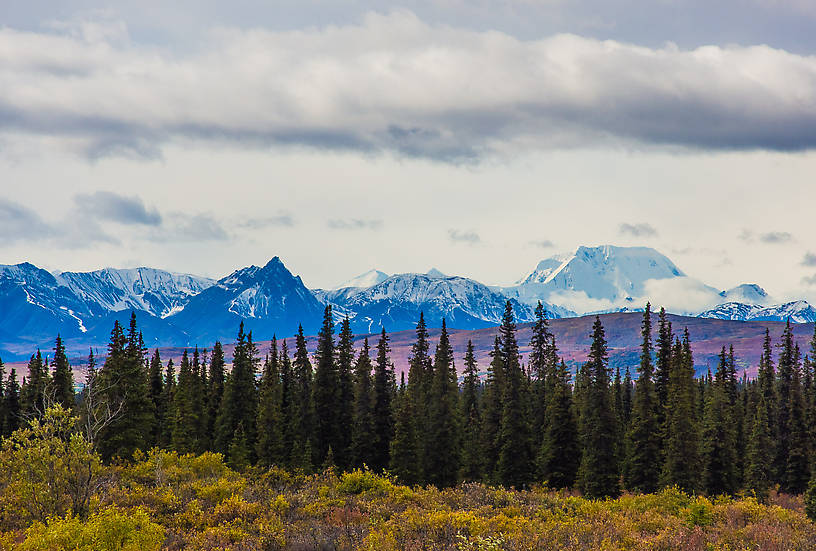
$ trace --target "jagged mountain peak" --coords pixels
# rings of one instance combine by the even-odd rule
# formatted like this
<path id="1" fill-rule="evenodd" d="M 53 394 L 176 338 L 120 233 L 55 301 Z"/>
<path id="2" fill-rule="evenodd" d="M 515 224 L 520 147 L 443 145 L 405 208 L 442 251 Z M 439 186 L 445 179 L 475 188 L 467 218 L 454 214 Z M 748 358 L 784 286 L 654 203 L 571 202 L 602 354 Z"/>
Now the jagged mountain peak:
<path id="1" fill-rule="evenodd" d="M 448 277 L 448 276 L 439 270 L 435 268 L 431 268 L 423 275 L 425 275 L 431 278 L 444 278 Z"/>
<path id="2" fill-rule="evenodd" d="M 147 312 L 158 317 L 166 317 L 180 310 L 190 298 L 213 285 L 214 281 L 208 278 L 145 267 L 123 269 L 109 268 L 86 272 L 61 272 L 57 277 L 60 284 L 65 286 L 88 305 L 89 310 L 99 307 L 108 311 L 138 310 Z"/>

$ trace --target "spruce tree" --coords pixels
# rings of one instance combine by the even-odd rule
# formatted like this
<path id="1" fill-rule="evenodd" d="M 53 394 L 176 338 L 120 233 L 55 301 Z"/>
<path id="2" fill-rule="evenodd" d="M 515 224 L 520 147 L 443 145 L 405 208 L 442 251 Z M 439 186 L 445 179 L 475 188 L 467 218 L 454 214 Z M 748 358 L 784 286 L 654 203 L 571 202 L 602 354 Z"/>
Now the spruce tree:
<path id="1" fill-rule="evenodd" d="M 202 362 L 202 357 L 197 346 L 195 346 L 193 354 L 192 367 L 191 371 L 192 375 L 191 381 L 192 385 L 192 390 L 191 394 L 192 400 L 193 423 L 191 427 L 194 439 L 194 451 L 197 453 L 203 453 L 209 446 L 210 434 L 208 430 L 209 423 L 207 417 L 208 410 L 207 395 L 206 350 L 204 354 L 204 359 Z"/>
<path id="2" fill-rule="evenodd" d="M 641 334 L 642 338 L 639 373 L 632 406 L 632 416 L 627 439 L 624 479 L 625 486 L 630 490 L 645 493 L 652 493 L 658 489 L 662 459 L 661 455 L 659 399 L 654 387 L 653 374 L 651 330 L 651 315 L 650 304 L 647 303 L 641 326 Z"/>
<path id="3" fill-rule="evenodd" d="M 581 458 L 581 451 L 579 446 L 577 424 L 570 383 L 571 374 L 563 360 L 554 374 L 548 398 L 546 417 L 547 421 L 544 431 L 544 435 L 537 459 L 540 479 L 546 482 L 551 488 L 568 488 L 574 486 Z"/>
<path id="4" fill-rule="evenodd" d="M 292 419 L 293 409 L 293 389 L 294 380 L 291 359 L 289 355 L 287 342 L 284 338 L 281 343 L 281 348 L 279 356 L 279 365 L 281 384 L 281 429 L 284 454 L 288 454 L 283 459 L 283 464 L 290 465 L 291 453 L 294 444 L 293 425 Z"/>
<path id="5" fill-rule="evenodd" d="M 741 401 L 740 385 L 737 377 L 735 353 L 733 345 L 730 345 L 727 360 L 727 393 L 733 418 L 735 441 L 734 447 L 736 483 L 737 487 L 742 487 L 744 481 L 743 477 L 745 468 L 744 461 L 745 456 L 744 411 Z"/>
<path id="6" fill-rule="evenodd" d="M 578 476 L 578 486 L 586 496 L 595 498 L 614 497 L 620 494 L 619 474 L 616 468 L 615 445 L 614 439 L 615 429 L 615 420 L 610 398 L 610 376 L 608 368 L 608 352 L 604 329 L 598 316 L 593 325 L 592 341 L 587 366 L 588 378 L 582 418 L 582 437 L 584 449 Z"/>
<path id="7" fill-rule="evenodd" d="M 226 380 L 223 397 L 216 421 L 214 444 L 215 451 L 223 453 L 229 458 L 233 438 L 238 434 L 238 428 L 241 427 L 240 436 L 246 440 L 247 446 L 251 447 L 255 440 L 255 423 L 257 415 L 257 397 L 255 376 L 257 369 L 257 350 L 252 340 L 252 333 L 244 333 L 244 325 L 242 321 L 239 327 L 237 340 L 233 353 L 233 362 L 232 369 Z M 243 454 L 243 448 L 238 450 Z"/>
<path id="8" fill-rule="evenodd" d="M 808 443 L 804 400 L 801 379 L 799 361 L 797 357 L 794 362 L 788 408 L 789 416 L 789 444 L 783 490 L 793 494 L 801 494 L 805 492 L 810 478 L 810 468 L 808 454 Z"/>
<path id="9" fill-rule="evenodd" d="M 183 454 L 196 452 L 197 444 L 195 426 L 196 420 L 194 408 L 194 374 L 187 350 L 184 349 L 180 365 L 178 380 L 174 395 L 173 413 L 174 412 L 172 435 L 172 446 L 175 451 Z"/>
<path id="10" fill-rule="evenodd" d="M 794 342 L 790 320 L 788 320 L 779 345 L 779 353 L 776 386 L 776 421 L 777 425 L 776 434 L 777 443 L 774 464 L 775 479 L 781 484 L 783 489 L 787 489 L 787 481 L 786 474 L 789 455 L 792 443 L 791 438 L 792 429 L 791 424 L 791 397 L 795 366 L 794 365 Z"/>
<path id="11" fill-rule="evenodd" d="M 811 521 L 816 522 L 816 473 L 814 473 L 810 479 L 805 497 L 805 512 L 807 516 Z"/>
<path id="12" fill-rule="evenodd" d="M 661 427 L 665 419 L 665 409 L 668 402 L 668 391 L 670 384 L 670 380 L 672 349 L 674 339 L 672 329 L 672 325 L 668 318 L 664 308 L 661 308 L 658 319 L 658 329 L 656 353 L 656 361 L 654 382 L 654 386 L 659 406 L 658 411 Z"/>
<path id="13" fill-rule="evenodd" d="M 20 400 L 20 387 L 17 378 L 16 370 L 13 366 L 9 372 L 8 378 L 5 385 L 5 422 L 2 431 L 4 436 L 8 436 L 21 426 L 22 410 Z"/>
<path id="14" fill-rule="evenodd" d="M 306 341 L 301 325 L 296 336 L 296 345 L 292 370 L 292 377 L 290 423 L 292 437 L 291 462 L 294 467 L 309 471 L 314 463 L 312 458 L 314 434 L 313 371 L 309 358 Z"/>
<path id="15" fill-rule="evenodd" d="M 23 417 L 28 419 L 41 417 L 45 409 L 46 391 L 50 382 L 50 378 L 41 353 L 39 349 L 31 357 L 28 364 L 28 375 L 24 380 L 20 397 Z"/>
<path id="16" fill-rule="evenodd" d="M 159 350 L 156 348 L 150 360 L 148 392 L 155 412 L 154 423 L 150 435 L 150 445 L 160 445 L 161 439 L 161 427 L 166 415 L 165 408 L 165 404 L 162 398 L 164 393 L 163 368 Z"/>
<path id="17" fill-rule="evenodd" d="M 395 375 L 388 356 L 390 349 L 388 343 L 388 337 L 383 327 L 377 346 L 377 356 L 374 367 L 373 388 L 373 422 L 374 426 L 373 443 L 374 454 L 372 458 L 371 468 L 375 470 L 380 471 L 387 468 L 389 463 L 390 445 L 394 430 L 392 403 L 396 388 Z"/>
<path id="18" fill-rule="evenodd" d="M 411 408 L 416 414 L 413 431 L 417 440 L 414 445 L 421 461 L 417 467 L 417 475 L 420 480 L 424 480 L 424 473 L 433 469 L 433 465 L 429 464 L 429 457 L 426 451 L 434 445 L 431 439 L 429 422 L 430 418 L 429 398 L 433 374 L 433 368 L 431 359 L 429 355 L 430 348 L 429 335 L 424 317 L 424 313 L 420 311 L 420 316 L 415 330 L 416 336 L 409 359 L 409 366 L 407 388 L 408 398 L 411 402 Z"/>
<path id="19" fill-rule="evenodd" d="M 259 464 L 263 466 L 279 465 L 283 463 L 284 455 L 282 426 L 281 389 L 277 343 L 276 337 L 273 336 L 269 353 L 266 359 L 260 384 L 257 427 L 258 435 L 256 446 L 256 454 Z"/>
<path id="20" fill-rule="evenodd" d="M 490 354 L 492 358 L 488 368 L 487 379 L 485 385 L 482 415 L 482 423 L 481 444 L 483 451 L 484 478 L 489 482 L 496 482 L 496 467 L 499 455 L 499 435 L 501 427 L 502 411 L 502 402 L 505 384 L 504 367 L 504 361 L 499 337 L 494 338 L 494 347 Z"/>
<path id="21" fill-rule="evenodd" d="M 459 467 L 459 444 L 457 416 L 458 410 L 458 397 L 457 376 L 454 364 L 454 358 L 447 331 L 445 319 L 443 317 L 441 332 L 434 359 L 433 379 L 430 396 L 430 436 L 435 445 L 426 451 L 429 462 L 435 468 L 426 474 L 427 481 L 439 487 L 449 487 L 457 482 Z"/>
<path id="22" fill-rule="evenodd" d="M 342 446 L 337 437 L 340 428 L 337 422 L 337 415 L 339 408 L 339 380 L 335 356 L 335 351 L 333 333 L 333 323 L 331 305 L 326 305 L 324 312 L 323 324 L 317 338 L 316 367 L 314 379 L 313 394 L 315 416 L 314 437 L 314 444 L 315 460 L 317 464 L 323 463 L 329 448 L 338 449 Z"/>
<path id="23" fill-rule="evenodd" d="M 215 433 L 216 420 L 223 396 L 226 378 L 224 353 L 221 342 L 216 341 L 211 352 L 208 380 L 207 398 L 208 420 L 208 433 L 212 439 Z"/>
<path id="24" fill-rule="evenodd" d="M 623 423 L 627 433 L 630 426 L 631 420 L 632 406 L 634 394 L 634 383 L 631 376 L 630 366 L 627 366 L 623 382 Z"/>
<path id="25" fill-rule="evenodd" d="M 673 348 L 671 359 L 670 382 L 667 399 L 665 446 L 661 479 L 661 483 L 666 486 L 674 485 L 691 494 L 699 488 L 700 480 L 699 432 L 696 416 L 694 369 L 690 350 L 687 352 L 678 339 Z"/>
<path id="26" fill-rule="evenodd" d="M 614 378 L 612 384 L 612 401 L 616 424 L 616 457 L 618 458 L 619 466 L 622 468 L 626 458 L 626 442 L 628 429 L 624 422 L 623 385 L 623 381 L 621 377 L 620 367 L 616 365 Z"/>
<path id="27" fill-rule="evenodd" d="M 373 464 L 375 452 L 374 443 L 373 393 L 372 388 L 372 368 L 368 338 L 365 338 L 363 346 L 359 354 L 355 367 L 355 388 L 354 411 L 354 421 L 352 429 L 352 450 L 351 454 L 354 466 L 360 467 L 364 465 L 369 466 Z"/>
<path id="28" fill-rule="evenodd" d="M 353 375 L 354 353 L 353 345 L 354 337 L 351 330 L 349 319 L 347 315 L 342 322 L 338 338 L 337 353 L 338 401 L 336 415 L 337 431 L 334 452 L 335 461 L 340 469 L 348 469 L 351 460 L 350 453 L 354 406 L 354 390 Z"/>
<path id="29" fill-rule="evenodd" d="M 74 409 L 76 403 L 75 398 L 73 372 L 67 357 L 65 347 L 60 335 L 58 335 L 56 339 L 52 364 L 52 370 L 51 387 L 53 390 L 53 397 L 54 403 L 62 405 L 66 410 L 70 411 Z"/>
<path id="30" fill-rule="evenodd" d="M 108 459 L 113 457 L 130 458 L 136 450 L 144 450 L 149 444 L 150 429 L 155 421 L 155 413 L 149 396 L 147 371 L 145 367 L 145 358 L 146 352 L 142 337 L 137 328 L 136 315 L 132 312 L 127 335 L 125 336 L 120 324 L 115 320 L 108 348 L 108 357 L 96 377 L 101 380 L 107 402 L 115 409 L 119 404 L 123 413 L 106 426 L 98 436 L 98 447 L 103 458 Z"/>
<path id="31" fill-rule="evenodd" d="M 413 406 L 413 402 L 409 398 L 407 391 L 403 388 L 398 394 L 395 404 L 397 413 L 395 421 L 394 436 L 390 445 L 390 463 L 389 470 L 402 484 L 413 485 L 421 482 L 420 475 L 420 468 L 421 460 L 417 447 L 418 440 L 416 432 L 416 413 Z"/>
<path id="32" fill-rule="evenodd" d="M 228 452 L 228 465 L 237 471 L 241 471 L 247 468 L 251 462 L 251 452 L 249 439 L 244 429 L 242 420 L 240 421 L 230 440 Z"/>
<path id="33" fill-rule="evenodd" d="M 703 488 L 710 495 L 729 494 L 735 492 L 737 481 L 735 463 L 735 433 L 733 425 L 733 415 L 728 396 L 728 362 L 725 349 L 723 346 L 714 379 L 707 393 L 705 415 L 702 434 Z"/>
<path id="34" fill-rule="evenodd" d="M 504 387 L 502 397 L 502 410 L 498 441 L 499 456 L 496 468 L 498 482 L 508 487 L 514 486 L 520 488 L 532 480 L 533 461 L 530 446 L 530 434 L 528 422 L 524 412 L 525 407 L 524 394 L 525 375 L 520 364 L 519 348 L 516 338 L 516 326 L 510 301 L 507 300 L 500 330 L 501 351 L 504 362 Z"/>
<path id="35" fill-rule="evenodd" d="M 745 473 L 745 484 L 747 489 L 753 492 L 757 499 L 764 502 L 768 495 L 768 489 L 771 484 L 771 474 L 773 459 L 772 435 L 768 404 L 765 396 L 759 392 L 757 407 L 753 419 L 753 424 L 747 446 L 747 453 Z"/>
<path id="36" fill-rule="evenodd" d="M 535 451 L 540 448 L 543 435 L 543 428 L 546 423 L 547 394 L 552 384 L 547 377 L 552 374 L 555 368 L 554 355 L 551 351 L 553 344 L 553 338 L 550 332 L 544 308 L 540 300 L 535 310 L 535 321 L 532 328 L 532 334 L 530 342 L 530 355 L 529 366 L 533 378 L 532 385 L 532 426 L 536 428 L 532 432 L 532 446 Z"/>
<path id="37" fill-rule="evenodd" d="M 175 406 L 176 382 L 176 377 L 174 364 L 172 358 L 167 363 L 161 400 L 162 404 L 162 408 L 160 409 L 161 417 L 159 417 L 160 435 L 158 445 L 164 448 L 169 448 L 172 444 L 173 428 L 175 423 Z"/>
<path id="38" fill-rule="evenodd" d="M 482 456 L 480 444 L 481 428 L 481 418 L 478 395 L 479 391 L 479 381 L 477 367 L 473 345 L 469 339 L 464 360 L 465 370 L 460 403 L 461 435 L 461 458 L 460 479 L 467 481 L 479 481 L 482 476 Z"/>
<path id="39" fill-rule="evenodd" d="M 771 482 L 778 481 L 775 463 L 777 456 L 777 448 L 779 447 L 778 436 L 776 383 L 776 374 L 772 354 L 772 341 L 767 328 L 763 344 L 763 350 L 760 361 L 757 380 L 758 394 L 764 399 L 769 423 L 768 429 L 769 445 L 769 451 L 772 462 L 768 476 Z"/>

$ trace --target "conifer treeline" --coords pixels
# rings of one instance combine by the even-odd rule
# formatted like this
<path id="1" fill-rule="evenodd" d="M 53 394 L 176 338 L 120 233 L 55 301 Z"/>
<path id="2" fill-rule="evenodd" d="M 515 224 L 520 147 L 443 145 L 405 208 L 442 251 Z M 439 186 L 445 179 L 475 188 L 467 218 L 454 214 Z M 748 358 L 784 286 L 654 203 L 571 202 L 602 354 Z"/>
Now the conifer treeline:
<path id="1" fill-rule="evenodd" d="M 7 435 L 54 402 L 76 410 L 103 459 L 131 457 L 136 450 L 158 446 L 184 452 L 219 451 L 236 469 L 254 464 L 312 471 L 331 464 L 345 470 L 365 465 L 376 471 L 387 470 L 406 483 L 445 486 L 472 480 L 517 487 L 541 482 L 557 488 L 576 487 L 589 497 L 617 496 L 621 491 L 650 492 L 671 484 L 690 492 L 717 494 L 752 491 L 762 500 L 773 485 L 788 493 L 803 493 L 814 469 L 809 458 L 816 452 L 816 333 L 809 354 L 803 358 L 788 322 L 775 348 L 767 330 L 757 378 L 738 377 L 733 348 L 722 348 L 716 370 L 696 379 L 689 331 L 676 334 L 662 308 L 654 331 L 650 304 L 642 315 L 640 364 L 633 370 L 609 369 L 607 344 L 600 318 L 595 318 L 588 360 L 573 374 L 561 358 L 541 304 L 537 308 L 526 366 L 520 355 L 512 309 L 508 301 L 484 379 L 480 377 L 472 343 L 468 342 L 460 385 L 445 320 L 433 352 L 424 316 L 420 315 L 406 377 L 397 385 L 385 329 L 372 345 L 367 338 L 357 352 L 348 320 L 343 320 L 336 337 L 331 307 L 326 309 L 314 356 L 310 356 L 302 329 L 296 334 L 294 351 L 274 338 L 264 359 L 241 323 L 230 370 L 226 369 L 223 348 L 217 341 L 211 351 L 184 351 L 178 368 L 171 360 L 164 364 L 157 349 L 149 357 L 133 314 L 127 331 L 115 322 L 104 364 L 98 370 L 91 352 L 85 388 L 77 395 L 62 339 L 57 338 L 51 363 L 38 352 L 32 356 L 21 387 L 12 368 L 7 377 L 0 361 L 2 435 Z"/>

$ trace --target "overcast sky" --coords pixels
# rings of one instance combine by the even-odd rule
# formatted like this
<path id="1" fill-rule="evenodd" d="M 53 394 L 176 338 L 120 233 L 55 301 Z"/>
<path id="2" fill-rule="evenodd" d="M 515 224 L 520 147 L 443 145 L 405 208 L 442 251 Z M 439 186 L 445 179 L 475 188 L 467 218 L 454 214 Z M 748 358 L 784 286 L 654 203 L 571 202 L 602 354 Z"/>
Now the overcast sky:
<path id="1" fill-rule="evenodd" d="M 277 255 L 311 287 L 332 286 L 373 267 L 390 273 L 436 269 L 490 283 L 511 283 L 530 271 L 539 260 L 582 244 L 648 245 L 662 251 L 687 273 L 719 288 L 756 281 L 778 298 L 816 297 L 816 3 L 809 0 L 441 0 L 398 3 L 357 1 L 96 1 L 4 0 L 0 12 L 0 264 L 28 261 L 50 269 L 151 266 L 216 277 Z"/>

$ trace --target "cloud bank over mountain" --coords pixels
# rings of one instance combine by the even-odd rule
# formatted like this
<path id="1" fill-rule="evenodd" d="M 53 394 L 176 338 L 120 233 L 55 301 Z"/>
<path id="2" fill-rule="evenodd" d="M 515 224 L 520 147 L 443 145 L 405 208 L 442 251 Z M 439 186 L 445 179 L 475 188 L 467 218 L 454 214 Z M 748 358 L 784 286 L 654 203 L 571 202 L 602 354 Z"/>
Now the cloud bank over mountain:
<path id="1" fill-rule="evenodd" d="M 385 14 L 369 13 L 356 23 L 291 31 L 225 28 L 209 32 L 205 46 L 194 51 L 172 51 L 132 42 L 120 21 L 101 23 L 92 28 L 56 25 L 49 33 L 0 28 L 0 119 L 4 141 L 21 134 L 60 142 L 64 147 L 92 159 L 109 156 L 161 157 L 167 143 L 193 140 L 262 148 L 297 145 L 320 149 L 389 153 L 454 162 L 468 162 L 522 151 L 615 143 L 716 150 L 764 149 L 786 151 L 811 150 L 816 144 L 816 58 L 762 45 L 713 45 L 684 50 L 670 43 L 658 48 L 562 33 L 527 41 L 499 31 L 482 31 L 426 22 L 407 10 Z"/>

